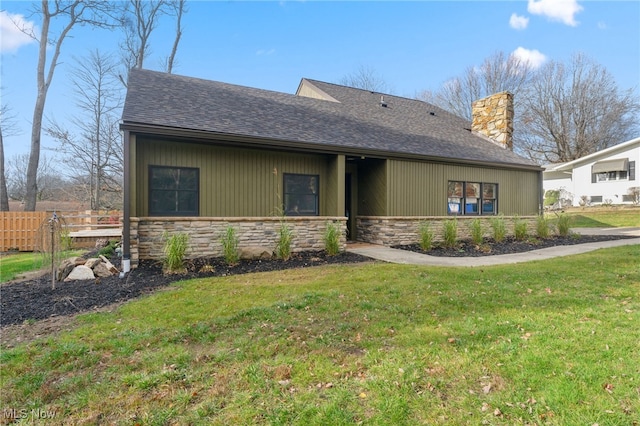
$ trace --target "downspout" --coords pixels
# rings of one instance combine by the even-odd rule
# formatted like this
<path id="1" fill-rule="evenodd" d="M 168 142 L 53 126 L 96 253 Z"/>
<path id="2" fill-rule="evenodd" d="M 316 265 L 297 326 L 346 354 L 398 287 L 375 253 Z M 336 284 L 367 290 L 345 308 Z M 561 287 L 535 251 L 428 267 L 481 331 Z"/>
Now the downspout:
<path id="1" fill-rule="evenodd" d="M 130 249 L 130 172 L 130 130 L 124 130 L 124 176 L 123 183 L 124 187 L 123 194 L 123 239 L 122 243 L 123 249 L 123 257 L 121 277 L 125 274 L 130 271 L 131 254 Z"/>

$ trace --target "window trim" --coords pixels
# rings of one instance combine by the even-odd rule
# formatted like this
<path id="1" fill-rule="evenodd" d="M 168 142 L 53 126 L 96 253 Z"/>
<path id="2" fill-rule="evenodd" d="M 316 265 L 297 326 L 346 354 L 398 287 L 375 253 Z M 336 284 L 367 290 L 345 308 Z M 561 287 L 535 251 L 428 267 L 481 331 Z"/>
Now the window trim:
<path id="1" fill-rule="evenodd" d="M 320 174 L 291 173 L 283 173 L 283 211 L 285 216 L 320 216 Z M 313 213 L 305 212 L 299 212 L 297 214 L 287 206 L 288 196 L 292 194 L 307 196 L 311 195 L 315 196 L 315 210 Z M 287 192 L 287 177 L 298 177 L 315 178 L 315 192 L 311 191 L 308 193 Z"/>
<path id="2" fill-rule="evenodd" d="M 628 169 L 624 171 L 612 171 L 596 173 L 596 183 L 606 182 L 629 181 L 629 174 Z"/>
<path id="3" fill-rule="evenodd" d="M 199 216 L 200 208 L 200 169 L 196 167 L 168 166 L 163 165 L 148 165 L 148 211 L 150 216 L 173 216 L 180 217 Z M 196 185 L 195 189 L 168 189 L 170 190 L 153 189 L 152 183 L 153 171 L 157 169 L 167 169 L 190 170 L 195 171 L 196 175 L 195 183 Z M 187 192 L 194 193 L 196 198 L 196 205 L 194 211 L 176 211 L 154 210 L 152 201 L 154 193 L 158 191 L 173 191 L 177 193 L 182 192 Z"/>
<path id="4" fill-rule="evenodd" d="M 497 183 L 489 182 L 469 181 L 449 180 L 447 188 L 447 215 L 456 216 L 494 216 L 498 214 L 499 185 Z M 485 197 L 485 186 L 492 185 L 494 189 L 493 197 Z M 462 184 L 461 191 L 456 185 L 456 194 L 460 196 L 452 196 L 450 189 L 452 184 Z M 484 205 L 491 200 L 493 203 L 493 211 L 490 213 L 484 211 Z M 478 185 L 478 191 L 471 194 L 476 196 L 469 196 L 469 185 Z M 474 205 L 476 211 L 468 211 L 470 205 Z M 471 204 L 467 199 L 474 200 Z"/>

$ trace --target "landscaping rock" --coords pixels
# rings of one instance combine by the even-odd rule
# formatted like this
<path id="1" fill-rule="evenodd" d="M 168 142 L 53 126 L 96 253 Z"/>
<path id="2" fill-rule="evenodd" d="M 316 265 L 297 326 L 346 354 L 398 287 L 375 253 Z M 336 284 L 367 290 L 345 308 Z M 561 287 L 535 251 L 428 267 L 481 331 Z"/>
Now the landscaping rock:
<path id="1" fill-rule="evenodd" d="M 93 268 L 93 272 L 95 276 L 100 277 L 109 277 L 115 274 L 108 268 L 107 264 L 106 264 L 101 261 L 99 261 L 99 263 Z"/>
<path id="2" fill-rule="evenodd" d="M 76 280 L 83 280 L 96 279 L 92 269 L 84 265 L 79 265 L 74 268 L 71 272 L 64 280 L 66 282 Z"/>
<path id="3" fill-rule="evenodd" d="M 102 260 L 98 258 L 90 258 L 83 264 L 86 266 L 92 269 L 93 269 L 102 262 Z"/>
<path id="4" fill-rule="evenodd" d="M 73 269 L 77 266 L 75 262 L 75 258 L 71 258 L 63 261 L 58 269 L 57 276 L 57 281 L 62 281 L 70 274 Z"/>
<path id="5" fill-rule="evenodd" d="M 273 251 L 269 248 L 258 246 L 247 246 L 239 249 L 239 255 L 240 259 L 251 260 L 264 260 L 273 258 Z"/>
<path id="6" fill-rule="evenodd" d="M 95 243 L 95 247 L 96 249 L 100 249 L 109 245 L 109 240 L 107 239 L 97 239 Z"/>
<path id="7" fill-rule="evenodd" d="M 108 270 L 115 274 L 119 273 L 119 270 L 104 256 L 100 255 L 100 258 L 102 261 L 106 266 Z"/>

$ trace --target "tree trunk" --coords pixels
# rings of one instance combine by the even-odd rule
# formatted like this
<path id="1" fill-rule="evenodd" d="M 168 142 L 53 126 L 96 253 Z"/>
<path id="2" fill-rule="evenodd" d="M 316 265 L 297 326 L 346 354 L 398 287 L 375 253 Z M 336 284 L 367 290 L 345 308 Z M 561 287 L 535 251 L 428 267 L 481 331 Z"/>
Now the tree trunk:
<path id="1" fill-rule="evenodd" d="M 31 141 L 31 147 L 26 179 L 25 211 L 35 211 L 38 190 L 37 185 L 37 176 L 39 163 L 41 144 L 41 135 L 42 121 L 48 86 L 45 83 L 45 68 L 48 43 L 49 26 L 51 17 L 48 7 L 48 1 L 42 0 L 42 23 L 41 36 L 39 42 L 39 54 L 37 68 L 37 97 L 33 115 Z M 59 43 L 56 47 L 59 53 Z M 55 68 L 55 62 L 50 66 Z"/>
<path id="2" fill-rule="evenodd" d="M 3 143 L 2 133 L 2 129 L 0 127 L 0 211 L 9 211 L 8 195 L 5 177 L 5 167 Z"/>
<path id="3" fill-rule="evenodd" d="M 171 74 L 173 69 L 174 62 L 178 47 L 182 34 L 181 21 L 184 10 L 185 0 L 177 0 L 176 9 L 176 32 L 174 41 L 172 49 L 167 62 L 167 73 Z"/>

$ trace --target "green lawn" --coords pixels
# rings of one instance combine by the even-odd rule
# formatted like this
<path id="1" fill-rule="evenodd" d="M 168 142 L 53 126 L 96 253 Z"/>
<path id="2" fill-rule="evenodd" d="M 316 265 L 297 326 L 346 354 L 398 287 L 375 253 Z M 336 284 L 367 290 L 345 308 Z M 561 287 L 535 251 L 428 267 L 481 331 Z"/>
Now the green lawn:
<path id="1" fill-rule="evenodd" d="M 571 227 L 640 227 L 640 206 L 633 208 L 604 208 L 598 209 L 594 208 L 576 209 L 570 210 L 567 214 L 572 216 Z"/>
<path id="2" fill-rule="evenodd" d="M 0 283 L 11 280 L 21 273 L 38 270 L 42 268 L 43 266 L 44 257 L 37 253 L 20 253 L 0 256 Z"/>
<path id="3" fill-rule="evenodd" d="M 45 255 L 38 253 L 28 252 L 0 256 L 0 283 L 6 282 L 11 280 L 20 274 L 31 271 L 36 271 L 40 269 L 50 267 L 50 260 L 47 260 Z M 81 251 L 76 250 L 74 251 L 70 251 L 59 256 L 63 258 L 80 255 Z"/>
<path id="4" fill-rule="evenodd" d="M 334 266 L 179 282 L 171 289 L 129 303 L 114 312 L 82 315 L 75 329 L 52 338 L 1 351 L 0 360 L 2 408 L 55 415 L 47 424 L 220 424 L 345 424 L 412 425 L 416 424 L 567 425 L 633 425 L 640 417 L 640 245 L 596 251 L 578 256 L 512 266 L 477 268 L 437 268 L 381 264 Z"/>

